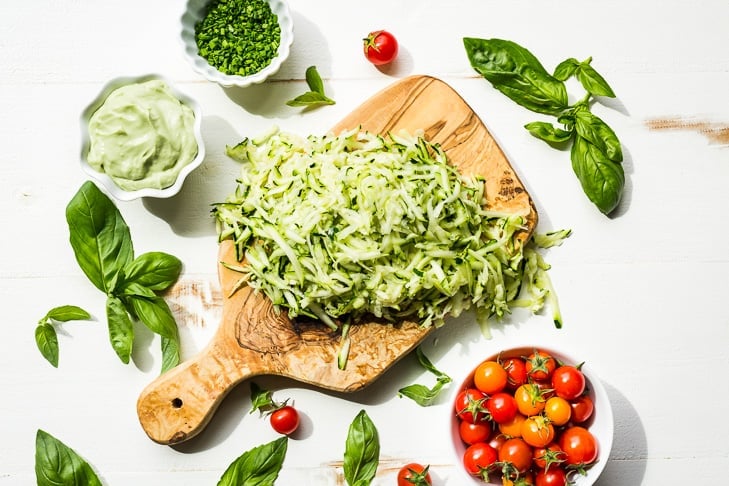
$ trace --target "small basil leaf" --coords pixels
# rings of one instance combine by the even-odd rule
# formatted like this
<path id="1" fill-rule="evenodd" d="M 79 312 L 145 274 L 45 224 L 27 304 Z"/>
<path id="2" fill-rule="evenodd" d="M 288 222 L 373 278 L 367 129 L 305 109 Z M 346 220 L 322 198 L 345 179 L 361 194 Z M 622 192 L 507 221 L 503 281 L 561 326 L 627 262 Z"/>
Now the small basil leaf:
<path id="1" fill-rule="evenodd" d="M 316 92 L 310 91 L 298 96 L 295 98 L 286 102 L 287 106 L 298 107 L 302 107 L 322 105 L 322 104 L 331 105 L 335 104 L 335 102 L 324 95 Z"/>
<path id="2" fill-rule="evenodd" d="M 255 383 L 251 381 L 250 386 L 251 399 L 252 405 L 251 414 L 258 410 L 262 413 L 263 409 L 276 406 L 276 405 L 272 398 L 272 392 L 261 388 Z"/>
<path id="3" fill-rule="evenodd" d="M 73 450 L 54 437 L 39 428 L 36 435 L 35 448 L 35 473 L 38 486 L 101 486 L 101 482 L 89 464 Z"/>
<path id="4" fill-rule="evenodd" d="M 420 365 L 428 371 L 434 374 L 439 380 L 442 379 L 447 383 L 451 381 L 450 377 L 441 371 L 437 369 L 427 357 L 422 350 L 421 347 L 417 347 L 415 351 L 416 356 Z"/>
<path id="5" fill-rule="evenodd" d="M 124 268 L 126 282 L 134 282 L 156 291 L 164 290 L 171 286 L 178 278 L 182 269 L 182 262 L 177 258 L 164 252 L 150 252 L 140 255 Z"/>
<path id="6" fill-rule="evenodd" d="M 604 96 L 613 98 L 616 96 L 612 89 L 604 78 L 592 67 L 590 63 L 592 59 L 588 58 L 587 60 L 580 64 L 577 73 L 577 78 L 587 92 L 595 96 Z"/>
<path id="7" fill-rule="evenodd" d="M 157 296 L 153 297 L 145 297 L 134 295 L 128 295 L 127 300 L 131 305 L 135 314 L 139 319 L 143 323 L 151 330 L 155 333 L 171 339 L 178 339 L 177 325 L 171 312 L 166 302 L 163 298 Z"/>
<path id="8" fill-rule="evenodd" d="M 563 82 L 550 75 L 532 53 L 514 42 L 498 39 L 463 38 L 463 42 L 472 67 L 492 84 L 498 90 L 520 105 L 535 112 L 556 115 L 568 107 L 568 99 L 566 89 Z"/>
<path id="9" fill-rule="evenodd" d="M 546 142 L 554 144 L 564 143 L 571 139 L 573 132 L 558 128 L 551 124 L 546 122 L 533 122 L 525 125 L 525 128 L 534 136 Z"/>
<path id="10" fill-rule="evenodd" d="M 38 348 L 44 358 L 53 366 L 57 368 L 58 366 L 59 354 L 59 347 L 57 335 L 55 328 L 48 322 L 37 325 L 35 331 L 35 340 Z"/>
<path id="11" fill-rule="evenodd" d="M 128 226 L 113 202 L 90 181 L 86 181 L 69 203 L 66 209 L 66 217 L 70 233 L 70 242 L 79 266 L 93 284 L 105 294 L 112 290 L 109 284 L 119 270 L 133 260 L 133 248 Z"/>
<path id="12" fill-rule="evenodd" d="M 413 400 L 419 405 L 424 407 L 432 405 L 435 400 L 439 395 L 443 387 L 446 382 L 438 379 L 435 385 L 431 388 L 421 384 L 413 384 L 400 389 L 397 393 L 401 396 L 404 396 Z"/>
<path id="13" fill-rule="evenodd" d="M 111 295 L 107 297 L 106 306 L 106 311 L 109 336 L 112 347 L 122 362 L 128 365 L 130 358 L 133 344 L 134 336 L 133 324 L 123 303 L 118 297 Z"/>
<path id="14" fill-rule="evenodd" d="M 572 167 L 582 186 L 584 192 L 603 214 L 608 214 L 616 208 L 621 198 L 625 179 L 622 165 L 611 160 L 595 145 L 578 134 L 574 141 L 571 152 Z"/>
<path id="15" fill-rule="evenodd" d="M 90 314 L 80 307 L 71 305 L 64 305 L 52 309 L 47 313 L 46 317 L 60 322 L 66 322 L 74 320 L 86 320 L 91 318 Z"/>
<path id="16" fill-rule="evenodd" d="M 619 140 L 613 130 L 601 119 L 586 109 L 579 109 L 575 111 L 575 128 L 579 136 L 586 139 L 592 144 L 597 146 L 600 150 L 606 154 L 609 159 L 615 162 L 621 162 L 623 159 L 622 149 Z"/>
<path id="17" fill-rule="evenodd" d="M 375 476 L 379 461 L 380 446 L 378 432 L 374 424 L 365 411 L 361 410 L 350 425 L 345 445 L 343 469 L 345 479 L 350 486 L 360 485 L 365 486 L 369 485 Z"/>
<path id="18" fill-rule="evenodd" d="M 579 61 L 573 58 L 569 58 L 561 63 L 555 68 L 554 75 L 555 78 L 561 81 L 565 81 L 576 73 L 580 65 Z"/>
<path id="19" fill-rule="evenodd" d="M 180 362 L 180 344 L 178 339 L 173 339 L 165 337 L 161 337 L 162 364 L 161 369 L 161 374 L 177 366 Z"/>
<path id="20" fill-rule="evenodd" d="M 324 95 L 324 89 L 323 82 L 315 66 L 311 66 L 307 68 L 305 75 L 306 81 L 311 91 Z"/>
<path id="21" fill-rule="evenodd" d="M 122 289 L 122 295 L 133 295 L 141 297 L 154 298 L 158 295 L 155 292 L 144 286 L 138 283 L 134 282 L 125 283 Z"/>
<path id="22" fill-rule="evenodd" d="M 281 470 L 287 450 L 288 437 L 284 436 L 269 443 L 258 446 L 244 453 L 228 466 L 216 486 L 273 486 Z"/>

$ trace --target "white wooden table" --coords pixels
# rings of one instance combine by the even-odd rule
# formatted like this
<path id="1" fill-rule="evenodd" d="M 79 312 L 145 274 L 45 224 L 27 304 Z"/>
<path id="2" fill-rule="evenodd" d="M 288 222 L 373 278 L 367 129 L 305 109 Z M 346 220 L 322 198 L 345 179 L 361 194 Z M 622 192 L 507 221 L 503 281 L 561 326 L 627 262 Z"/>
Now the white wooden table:
<path id="1" fill-rule="evenodd" d="M 190 357 L 210 339 L 220 314 L 216 282 L 216 235 L 209 209 L 233 188 L 238 166 L 224 155 L 224 147 L 276 125 L 301 134 L 322 133 L 376 91 L 409 74 L 432 74 L 451 84 L 477 112 L 505 150 L 534 199 L 540 215 L 539 231 L 568 228 L 574 232 L 563 246 L 546 252 L 564 316 L 564 328 L 556 331 L 547 316 L 516 313 L 486 341 L 470 317 L 458 318 L 426 341 L 424 350 L 437 366 L 458 380 L 486 354 L 514 343 L 530 342 L 558 347 L 587 360 L 604 381 L 613 406 L 616 426 L 613 449 L 599 485 L 720 484 L 729 469 L 729 385 L 724 375 L 729 363 L 729 311 L 726 306 L 729 268 L 729 229 L 724 214 L 729 201 L 729 3 L 720 0 L 682 1 L 445 1 L 292 2 L 296 37 L 290 58 L 271 82 L 243 90 L 225 90 L 198 77 L 182 58 L 177 28 L 184 1 L 33 1 L 0 3 L 0 220 L 4 229 L 0 266 L 3 319 L 0 357 L 0 485 L 34 484 L 34 436 L 41 427 L 86 457 L 107 485 L 214 485 L 235 456 L 276 436 L 265 421 L 249 412 L 249 387 L 244 383 L 228 396 L 207 429 L 198 438 L 173 448 L 150 442 L 138 423 L 134 405 L 141 389 L 159 374 L 158 341 L 140 329 L 131 364 L 121 365 L 107 341 L 103 297 L 80 272 L 69 244 L 64 208 L 85 178 L 79 167 L 79 113 L 110 77 L 154 72 L 164 74 L 203 105 L 207 158 L 174 199 L 119 203 L 138 252 L 157 250 L 176 254 L 185 264 L 183 277 L 169 299 L 180 324 L 184 357 Z M 506 38 L 530 48 L 550 70 L 566 57 L 588 58 L 610 83 L 619 97 L 594 109 L 618 134 L 625 150 L 626 194 L 615 216 L 606 219 L 584 197 L 570 167 L 568 153 L 550 149 L 521 127 L 538 118 L 499 94 L 470 68 L 460 39 L 465 36 Z M 447 422 L 454 385 L 435 405 L 424 409 L 396 395 L 398 387 L 433 379 L 409 356 L 365 391 L 349 395 L 332 394 L 272 376 L 256 380 L 281 398 L 290 397 L 303 413 L 302 431 L 290 443 L 279 485 L 341 485 L 341 460 L 348 425 L 360 409 L 366 409 L 381 433 L 381 461 L 376 484 L 393 484 L 397 468 L 411 460 L 430 464 L 437 484 L 457 484 Z M 62 325 L 59 369 L 54 369 L 38 354 L 32 334 L 36 323 L 52 306 L 78 304 L 94 314 L 95 322 Z M 397 64 L 379 71 L 362 59 L 360 38 L 378 27 L 393 31 L 402 43 Z M 306 88 L 302 76 L 307 66 L 316 64 L 336 105 L 304 113 L 283 103 Z"/>

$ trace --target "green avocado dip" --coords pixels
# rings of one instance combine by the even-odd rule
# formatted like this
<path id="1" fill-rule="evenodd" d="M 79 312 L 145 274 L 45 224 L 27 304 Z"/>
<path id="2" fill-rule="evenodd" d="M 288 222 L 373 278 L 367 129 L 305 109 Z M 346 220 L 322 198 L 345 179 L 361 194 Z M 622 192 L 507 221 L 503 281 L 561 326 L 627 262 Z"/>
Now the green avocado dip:
<path id="1" fill-rule="evenodd" d="M 195 115 L 192 110 L 176 98 L 164 81 L 154 79 L 147 81 L 123 86 L 113 91 L 91 117 L 88 126 L 90 142 L 88 162 L 95 170 L 106 173 L 121 189 L 129 191 L 145 188 L 164 188 L 173 184 L 182 168 L 191 162 L 197 154 L 198 148 L 193 129 Z"/>

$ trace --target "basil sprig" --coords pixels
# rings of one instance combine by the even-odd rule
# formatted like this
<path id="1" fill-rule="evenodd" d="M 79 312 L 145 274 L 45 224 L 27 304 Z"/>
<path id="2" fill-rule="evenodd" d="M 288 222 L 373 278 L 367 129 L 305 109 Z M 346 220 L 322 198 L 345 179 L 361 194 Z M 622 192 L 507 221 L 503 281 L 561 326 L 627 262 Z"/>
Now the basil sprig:
<path id="1" fill-rule="evenodd" d="M 169 306 L 157 292 L 167 289 L 177 280 L 181 272 L 182 264 L 176 257 L 163 252 L 149 252 L 135 257 L 129 228 L 115 204 L 91 182 L 86 181 L 66 207 L 66 217 L 70 233 L 70 242 L 79 266 L 92 283 L 107 296 L 106 313 L 111 346 L 125 365 L 130 359 L 134 337 L 133 321 L 139 320 L 152 331 L 161 336 L 162 360 L 162 373 L 179 364 L 180 351 L 178 328 Z"/>
<path id="2" fill-rule="evenodd" d="M 343 468 L 345 480 L 349 486 L 369 486 L 375 476 L 379 461 L 380 448 L 378 431 L 365 410 L 361 410 L 350 425 L 345 445 Z"/>
<path id="3" fill-rule="evenodd" d="M 434 386 L 430 388 L 421 384 L 413 384 L 402 388 L 398 391 L 398 395 L 407 397 L 413 400 L 418 404 L 422 406 L 427 406 L 431 405 L 440 393 L 443 387 L 452 381 L 449 376 L 436 368 L 423 352 L 419 346 L 415 351 L 419 363 L 424 368 L 436 376 L 436 382 Z"/>
<path id="4" fill-rule="evenodd" d="M 472 67 L 501 92 L 520 105 L 534 112 L 555 116 L 562 127 L 543 121 L 528 123 L 525 127 L 532 135 L 552 145 L 566 144 L 572 141 L 571 158 L 572 166 L 586 196 L 606 215 L 612 212 L 620 202 L 625 184 L 624 170 L 621 163 L 623 158 L 620 142 L 612 129 L 602 120 L 590 111 L 590 102 L 594 96 L 615 97 L 615 93 L 604 78 L 591 65 L 592 57 L 581 62 L 573 58 L 566 59 L 556 67 L 554 74 L 550 75 L 535 56 L 525 48 L 511 41 L 495 39 L 464 38 L 463 42 Z M 565 81 L 573 77 L 577 79 L 586 92 L 585 97 L 573 104 L 569 105 Z"/>
<path id="5" fill-rule="evenodd" d="M 87 320 L 91 317 L 89 313 L 80 307 L 71 305 L 64 305 L 49 310 L 43 318 L 39 320 L 35 330 L 35 338 L 38 349 L 46 360 L 53 366 L 57 368 L 59 359 L 59 347 L 56 329 L 54 325 L 57 322 L 66 322 L 76 320 Z"/>
<path id="6" fill-rule="evenodd" d="M 48 433 L 39 429 L 36 434 L 35 469 L 36 478 L 38 486 L 102 486 L 101 481 L 88 463 L 72 449 Z"/>
<path id="7" fill-rule="evenodd" d="M 274 441 L 258 446 L 244 453 L 231 463 L 218 482 L 216 486 L 273 486 L 281 470 L 287 449 L 288 441 L 287 436 L 282 436 Z"/>
<path id="8" fill-rule="evenodd" d="M 336 102 L 325 95 L 323 82 L 315 66 L 309 66 L 306 71 L 305 76 L 309 91 L 302 94 L 287 102 L 286 105 L 294 107 L 314 107 L 320 105 L 332 105 Z"/>

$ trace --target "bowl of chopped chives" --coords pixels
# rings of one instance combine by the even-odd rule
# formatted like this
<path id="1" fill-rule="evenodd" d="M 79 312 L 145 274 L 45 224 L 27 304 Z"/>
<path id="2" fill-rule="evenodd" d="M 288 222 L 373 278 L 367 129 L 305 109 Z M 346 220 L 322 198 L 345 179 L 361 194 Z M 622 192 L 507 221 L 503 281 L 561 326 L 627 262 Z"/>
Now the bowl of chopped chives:
<path id="1" fill-rule="evenodd" d="M 293 22 L 287 3 L 282 0 L 188 0 L 185 11 L 181 18 L 181 36 L 185 55 L 195 71 L 224 87 L 243 87 L 261 83 L 277 72 L 289 54 L 293 38 Z"/>

